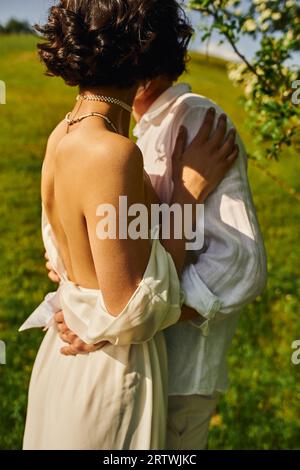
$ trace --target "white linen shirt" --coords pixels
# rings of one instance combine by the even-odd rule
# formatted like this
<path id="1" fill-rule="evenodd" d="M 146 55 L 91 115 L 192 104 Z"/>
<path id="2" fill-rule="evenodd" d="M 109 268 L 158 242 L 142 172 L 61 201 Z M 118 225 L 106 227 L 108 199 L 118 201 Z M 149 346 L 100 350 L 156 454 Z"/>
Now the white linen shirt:
<path id="1" fill-rule="evenodd" d="M 247 156 L 241 140 L 237 135 L 237 142 L 240 148 L 240 157 L 218 187 L 205 202 L 204 231 L 204 248 L 194 254 L 195 259 L 186 265 L 182 275 L 181 284 L 185 298 L 184 303 L 197 311 L 200 315 L 194 320 L 179 323 L 165 330 L 167 344 L 169 365 L 169 395 L 188 395 L 197 394 L 210 395 L 216 391 L 223 392 L 227 389 L 227 364 L 226 355 L 237 325 L 238 314 L 242 307 L 253 300 L 260 294 L 266 284 L 266 259 L 263 241 L 257 220 L 247 176 Z M 223 112 L 217 105 L 205 97 L 191 93 L 188 84 L 178 84 L 165 91 L 152 105 L 134 129 L 134 134 L 138 139 L 137 143 L 143 153 L 145 169 L 162 203 L 170 203 L 173 189 L 172 172 L 172 156 L 180 126 L 184 125 L 188 132 L 188 145 L 193 140 L 203 121 L 206 111 L 213 106 L 219 115 Z"/>

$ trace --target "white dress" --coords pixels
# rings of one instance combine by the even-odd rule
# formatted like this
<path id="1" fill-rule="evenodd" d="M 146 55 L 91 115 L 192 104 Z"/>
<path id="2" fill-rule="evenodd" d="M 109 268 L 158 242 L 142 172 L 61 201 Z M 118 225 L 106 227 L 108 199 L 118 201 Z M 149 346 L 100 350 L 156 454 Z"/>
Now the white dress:
<path id="1" fill-rule="evenodd" d="M 42 342 L 35 361 L 30 382 L 27 415 L 23 449 L 45 449 L 82 450 L 163 449 L 165 445 L 167 400 L 167 359 L 164 336 L 162 330 L 177 322 L 181 311 L 180 285 L 173 261 L 157 239 L 153 240 L 149 262 L 142 281 L 122 313 L 117 317 L 112 317 L 105 309 L 101 291 L 82 288 L 69 281 L 50 225 L 43 210 L 42 226 L 44 243 L 52 264 L 62 280 L 57 292 L 48 295 L 43 302 L 21 327 L 20 331 L 30 328 L 47 326 L 48 330 Z M 65 345 L 61 340 L 52 319 L 54 313 L 61 308 L 64 312 L 66 323 L 81 339 L 90 344 L 106 340 L 110 343 L 98 351 L 86 355 L 64 356 L 60 353 L 60 348 Z"/>

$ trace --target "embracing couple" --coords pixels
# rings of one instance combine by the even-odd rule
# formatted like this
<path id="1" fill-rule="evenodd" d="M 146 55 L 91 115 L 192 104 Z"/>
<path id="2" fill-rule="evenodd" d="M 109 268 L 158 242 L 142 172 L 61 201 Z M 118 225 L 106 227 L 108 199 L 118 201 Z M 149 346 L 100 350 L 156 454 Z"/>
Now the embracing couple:
<path id="1" fill-rule="evenodd" d="M 187 48 L 193 32 L 177 0 L 63 0 L 50 10 L 47 24 L 38 28 L 46 40 L 37 47 L 50 75 L 62 77 L 68 86 L 79 86 L 79 94 L 73 109 L 52 133 L 49 139 L 42 172 L 42 230 L 51 278 L 59 283 L 58 290 L 48 295 L 21 328 L 44 327 L 47 331 L 37 355 L 31 378 L 23 449 L 206 449 L 209 424 L 220 397 L 227 389 L 226 354 L 234 333 L 241 308 L 260 294 L 265 284 L 266 272 L 265 252 L 248 183 L 246 154 L 240 138 L 218 106 L 205 97 L 193 94 L 187 84 L 174 84 L 186 68 Z M 147 237 L 99 237 L 99 207 L 110 204 L 119 216 L 119 198 L 125 196 L 129 207 L 145 206 L 149 209 L 158 202 L 192 208 L 189 230 L 203 231 L 197 217 L 199 204 L 204 204 L 204 242 L 201 250 L 187 250 L 186 230 L 178 237 L 178 225 L 171 228 L 169 237 L 161 237 L 160 224 L 151 225 Z M 137 124 L 134 131 L 137 145 L 128 138 L 132 112 Z"/>

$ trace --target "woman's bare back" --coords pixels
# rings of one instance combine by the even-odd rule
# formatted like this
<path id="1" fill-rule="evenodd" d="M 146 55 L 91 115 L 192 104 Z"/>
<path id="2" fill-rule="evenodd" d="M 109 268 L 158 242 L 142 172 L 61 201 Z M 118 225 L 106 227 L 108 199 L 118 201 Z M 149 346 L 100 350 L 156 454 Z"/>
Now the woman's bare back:
<path id="1" fill-rule="evenodd" d="M 42 171 L 42 201 L 49 221 L 55 234 L 61 257 L 64 262 L 69 279 L 80 286 L 92 289 L 101 289 L 112 310 L 119 302 L 113 302 L 112 293 L 127 287 L 134 290 L 142 277 L 149 255 L 149 242 L 142 240 L 98 240 L 96 234 L 97 221 L 96 212 L 99 203 L 111 203 L 116 206 L 120 194 L 124 194 L 134 202 L 145 202 L 144 197 L 142 156 L 134 144 L 124 137 L 108 132 L 104 125 L 95 122 L 86 124 L 68 133 L 68 124 L 62 121 L 50 136 Z M 133 262 L 137 249 L 141 250 L 142 256 Z M 124 172 L 128 175 L 124 178 L 119 176 Z M 99 279 L 103 280 L 103 284 L 99 285 Z M 128 263 L 133 266 L 128 268 Z"/>
<path id="2" fill-rule="evenodd" d="M 70 280 L 78 284 L 91 288 L 99 288 L 95 271 L 84 217 L 79 208 L 78 193 L 78 186 L 85 183 L 80 181 L 80 169 L 78 165 L 80 147 L 76 149 L 74 135 L 67 133 L 67 123 L 61 122 L 51 135 L 48 144 L 42 172 L 42 201 L 56 238 L 61 256 L 63 260 Z"/>

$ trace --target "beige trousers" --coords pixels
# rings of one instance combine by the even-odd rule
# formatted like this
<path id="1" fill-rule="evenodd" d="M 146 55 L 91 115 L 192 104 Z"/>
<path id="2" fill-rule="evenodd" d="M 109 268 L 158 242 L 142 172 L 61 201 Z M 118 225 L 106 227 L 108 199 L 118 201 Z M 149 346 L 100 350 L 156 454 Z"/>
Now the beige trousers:
<path id="1" fill-rule="evenodd" d="M 217 392 L 210 396 L 197 395 L 183 396 L 169 396 L 168 403 L 167 450 L 201 450 L 207 448 L 208 434 L 210 421 L 216 409 L 221 393 Z"/>

